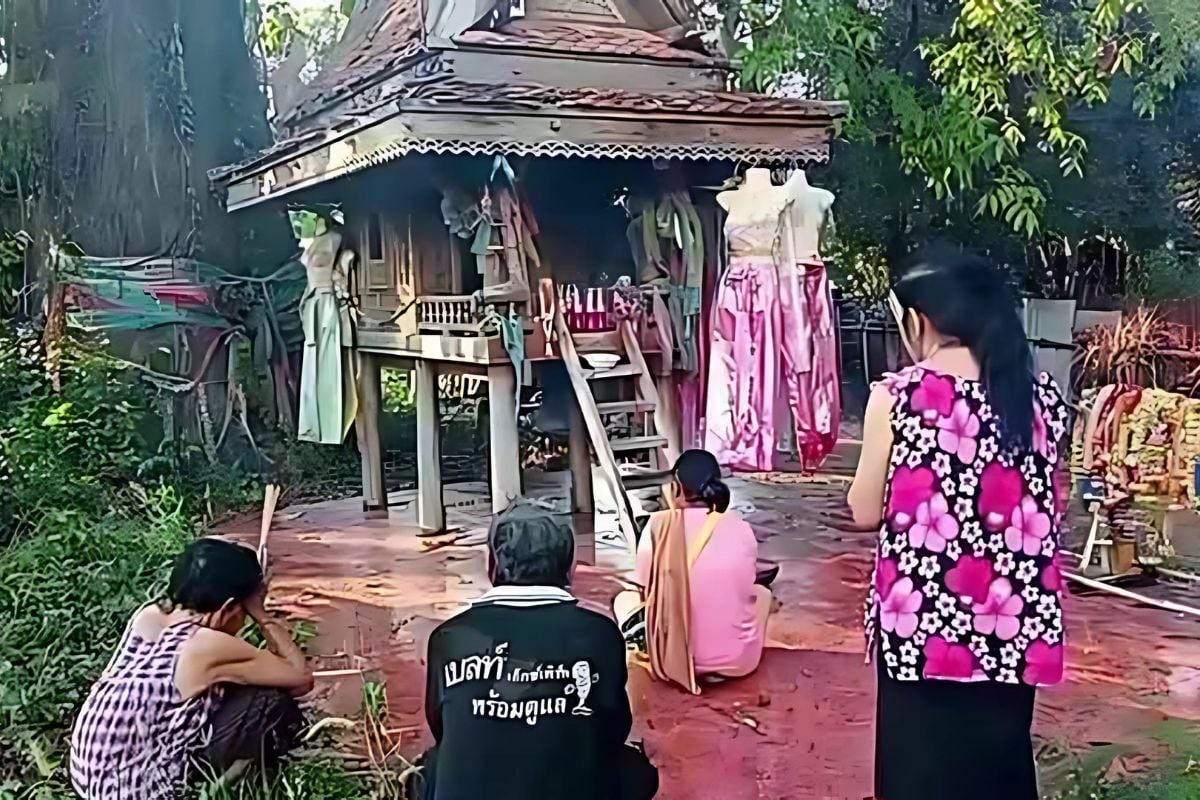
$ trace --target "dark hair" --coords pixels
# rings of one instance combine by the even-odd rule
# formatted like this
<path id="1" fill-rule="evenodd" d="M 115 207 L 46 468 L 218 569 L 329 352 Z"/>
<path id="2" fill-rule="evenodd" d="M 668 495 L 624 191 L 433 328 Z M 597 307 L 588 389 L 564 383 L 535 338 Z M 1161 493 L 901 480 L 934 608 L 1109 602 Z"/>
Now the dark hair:
<path id="1" fill-rule="evenodd" d="M 168 601 L 175 607 L 203 613 L 217 612 L 228 602 L 242 603 L 261 587 L 264 577 L 255 552 L 238 544 L 218 539 L 206 538 L 190 543 L 175 561 L 168 584 Z"/>
<path id="2" fill-rule="evenodd" d="M 684 452 L 677 460 L 672 472 L 684 490 L 686 500 L 703 502 L 711 511 L 726 512 L 731 500 L 730 490 L 721 478 L 721 467 L 715 456 L 704 450 L 693 449 Z"/>
<path id="3" fill-rule="evenodd" d="M 518 501 L 494 518 L 489 531 L 488 539 L 493 585 L 542 586 L 556 586 L 562 588 L 569 585 L 571 569 L 574 562 L 574 534 L 572 528 L 547 509 L 524 501 Z"/>
<path id="4" fill-rule="evenodd" d="M 893 289 L 903 308 L 914 309 L 926 317 L 939 332 L 967 347 L 980 364 L 981 376 L 989 404 L 998 417 L 1001 440 L 1007 445 L 1026 449 L 1032 445 L 1034 405 L 1033 361 L 1023 324 L 1017 310 L 1017 299 L 996 267 L 985 258 L 942 245 L 935 245 L 917 254 L 898 271 Z"/>

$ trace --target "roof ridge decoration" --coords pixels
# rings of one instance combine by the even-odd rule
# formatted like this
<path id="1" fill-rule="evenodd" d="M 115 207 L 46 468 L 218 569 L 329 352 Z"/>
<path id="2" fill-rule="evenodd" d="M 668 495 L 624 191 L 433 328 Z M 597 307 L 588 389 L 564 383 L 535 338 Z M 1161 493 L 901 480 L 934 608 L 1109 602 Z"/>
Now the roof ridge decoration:
<path id="1" fill-rule="evenodd" d="M 683 44 L 689 32 L 698 26 L 694 0 L 449 0 L 357 0 L 345 32 L 324 67 L 291 108 L 282 111 L 276 121 L 281 128 L 295 133 L 305 122 L 337 104 L 392 77 L 461 37 L 465 43 L 507 48 L 511 50 L 550 51 L 579 56 L 602 55 L 728 67 L 726 62 Z M 538 15 L 542 3 L 584 12 Z M 587 11 L 599 3 L 612 11 L 608 18 Z M 607 35 L 597 38 L 587 24 L 607 26 Z M 523 4 L 523 15 L 512 13 L 517 2 Z"/>

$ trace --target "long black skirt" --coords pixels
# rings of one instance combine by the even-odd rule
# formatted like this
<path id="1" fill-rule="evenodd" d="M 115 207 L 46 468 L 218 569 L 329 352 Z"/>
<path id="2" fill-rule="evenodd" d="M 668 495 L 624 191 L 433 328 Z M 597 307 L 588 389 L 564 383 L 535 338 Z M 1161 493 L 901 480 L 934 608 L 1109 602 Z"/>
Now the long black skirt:
<path id="1" fill-rule="evenodd" d="M 880 662 L 878 675 L 875 765 L 875 792 L 877 800 L 1035 800 L 1039 797 L 1031 734 L 1035 696 L 1034 687 L 987 682 L 969 683 L 935 680 L 901 682 L 889 678 Z"/>

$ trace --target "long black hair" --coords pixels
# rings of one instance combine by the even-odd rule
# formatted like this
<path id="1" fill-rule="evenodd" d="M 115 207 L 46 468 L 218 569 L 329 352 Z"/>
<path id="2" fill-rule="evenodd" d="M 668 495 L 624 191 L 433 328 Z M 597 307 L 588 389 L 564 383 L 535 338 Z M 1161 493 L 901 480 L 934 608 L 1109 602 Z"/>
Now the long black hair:
<path id="1" fill-rule="evenodd" d="M 716 458 L 706 450 L 687 450 L 679 457 L 674 466 L 673 473 L 682 488 L 686 500 L 703 503 L 711 511 L 724 513 L 730 505 L 731 496 L 729 488 L 721 479 L 721 468 Z"/>
<path id="2" fill-rule="evenodd" d="M 1033 359 L 1024 328 L 1017 310 L 1017 299 L 998 269 L 987 259 L 948 246 L 938 245 L 925 249 L 903 265 L 895 274 L 894 291 L 901 305 L 924 315 L 939 332 L 967 347 L 980 364 L 982 380 L 989 404 L 998 418 L 1000 438 L 1006 445 L 1026 449 L 1032 446 L 1034 417 Z"/>

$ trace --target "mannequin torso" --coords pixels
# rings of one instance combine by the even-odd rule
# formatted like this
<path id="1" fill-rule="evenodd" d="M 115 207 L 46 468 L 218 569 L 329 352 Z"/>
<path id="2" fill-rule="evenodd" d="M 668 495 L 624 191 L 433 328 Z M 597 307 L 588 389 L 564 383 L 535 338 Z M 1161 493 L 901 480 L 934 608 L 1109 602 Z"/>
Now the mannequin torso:
<path id="1" fill-rule="evenodd" d="M 786 187 L 771 185 L 771 173 L 764 169 L 747 170 L 745 183 L 737 189 L 717 195 L 717 201 L 727 213 L 725 220 L 725 236 L 729 243 L 729 255 L 733 258 L 773 258 L 781 230 L 780 223 L 784 211 L 791 201 Z"/>
<path id="2" fill-rule="evenodd" d="M 336 230 L 329 230 L 314 238 L 307 247 L 301 259 L 306 269 L 308 291 L 333 288 L 334 268 L 342 242 L 342 234 Z"/>
<path id="3" fill-rule="evenodd" d="M 770 228 L 772 235 L 777 233 L 780 215 L 792 200 L 786 186 L 775 186 L 771 183 L 770 172 L 764 169 L 755 168 L 747 171 L 744 184 L 737 189 L 720 193 L 717 197 L 717 201 L 727 213 L 725 225 L 727 233 L 739 228 Z"/>
<path id="4" fill-rule="evenodd" d="M 836 197 L 831 192 L 810 185 L 803 170 L 797 170 L 789 179 L 784 186 L 791 204 L 788 210 L 789 216 L 788 221 L 792 237 L 792 252 L 796 262 L 811 262 L 820 260 L 821 233 Z"/>

